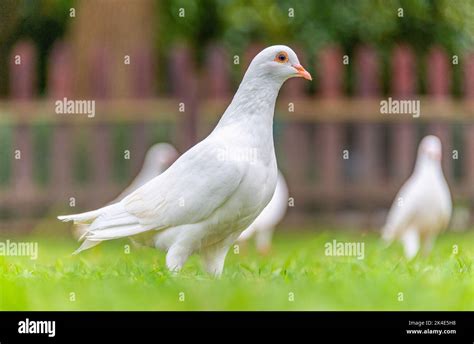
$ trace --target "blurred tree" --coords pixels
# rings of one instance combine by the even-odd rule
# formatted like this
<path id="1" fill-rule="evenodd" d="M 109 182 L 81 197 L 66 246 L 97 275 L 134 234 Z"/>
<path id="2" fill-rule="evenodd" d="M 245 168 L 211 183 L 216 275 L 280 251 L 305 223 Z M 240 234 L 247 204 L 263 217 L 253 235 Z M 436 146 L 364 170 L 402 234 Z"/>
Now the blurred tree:
<path id="1" fill-rule="evenodd" d="M 104 76 L 104 91 L 108 97 L 131 97 L 133 84 L 131 68 L 125 63 L 126 55 L 135 62 L 140 60 L 136 53 L 153 50 L 155 40 L 153 36 L 155 32 L 155 23 L 159 20 L 153 16 L 155 3 L 151 0 L 102 0 L 98 1 L 78 1 L 76 8 L 76 18 L 70 21 L 70 36 L 73 52 L 75 71 L 74 79 L 75 83 L 75 93 L 84 96 L 97 96 L 91 88 L 97 66 L 91 66 L 92 58 L 103 64 L 100 71 Z"/>
<path id="2" fill-rule="evenodd" d="M 474 32 L 474 1 L 453 2 L 448 0 L 361 0 L 357 1 L 337 0 L 303 0 L 299 1 L 287 0 L 235 0 L 206 0 L 199 2 L 184 0 L 160 0 L 159 12 L 162 30 L 159 42 L 171 42 L 176 39 L 185 40 L 199 50 L 210 41 L 220 40 L 233 49 L 241 50 L 255 40 L 262 40 L 266 44 L 290 42 L 303 45 L 307 49 L 314 50 L 325 44 L 335 41 L 350 51 L 357 43 L 364 42 L 385 49 L 400 41 L 408 42 L 419 51 L 424 51 L 435 43 L 441 44 L 450 51 L 460 51 L 473 46 Z M 184 9 L 185 15 L 180 17 L 180 9 Z M 399 16 L 399 8 L 403 11 L 403 17 Z"/>
<path id="3" fill-rule="evenodd" d="M 474 46 L 474 1 L 426 0 L 360 0 L 356 1 L 340 0 L 200 0 L 155 0 L 154 13 L 158 27 L 156 39 L 159 54 L 167 55 L 170 46 L 180 42 L 189 44 L 194 50 L 198 61 L 202 63 L 204 47 L 210 42 L 221 41 L 231 53 L 240 53 L 252 42 L 259 41 L 265 44 L 284 43 L 298 45 L 310 53 L 329 43 L 339 43 L 349 55 L 355 46 L 361 42 L 371 44 L 383 55 L 388 55 L 393 45 L 399 42 L 408 42 L 422 57 L 434 43 L 443 46 L 448 52 L 460 54 Z M 0 5 L 0 60 L 2 66 L 12 44 L 22 38 L 31 38 L 39 48 L 40 87 L 44 86 L 45 58 L 53 42 L 65 33 L 69 22 L 68 17 L 69 8 L 83 1 L 67 0 L 1 0 Z M 5 93 L 5 83 L 0 83 L 0 95 Z M 105 16 L 101 20 L 109 22 L 111 16 Z M 99 2 L 90 7 L 101 6 Z"/>
<path id="4" fill-rule="evenodd" d="M 2 0 L 0 3 L 0 62 L 2 66 L 8 66 L 6 59 L 8 59 L 10 50 L 13 44 L 19 40 L 28 39 L 34 42 L 38 50 L 38 54 L 39 90 L 42 94 L 45 88 L 47 56 L 54 42 L 65 33 L 69 9 L 75 1 L 73 0 L 44 0 L 34 1 Z M 0 82 L 0 94 L 5 94 L 7 82 Z M 0 68 L 0 70 L 4 70 L 0 76 L 4 80 L 7 78 L 8 68 Z"/>
<path id="5" fill-rule="evenodd" d="M 449 53 L 461 55 L 467 50 L 472 50 L 474 46 L 474 0 L 454 2 L 447 0 L 362 0 L 357 1 L 339 0 L 275 0 L 206 0 L 199 2 L 184 0 L 162 0 L 157 14 L 160 18 L 160 33 L 158 41 L 159 51 L 163 53 L 169 46 L 177 41 L 187 42 L 194 48 L 199 61 L 202 61 L 203 51 L 207 44 L 217 41 L 223 43 L 231 54 L 241 54 L 247 46 L 256 41 L 266 45 L 282 43 L 300 47 L 312 56 L 322 46 L 333 43 L 341 45 L 344 52 L 351 55 L 355 46 L 363 43 L 371 45 L 376 48 L 382 58 L 382 66 L 386 66 L 394 45 L 403 42 L 412 46 L 420 58 L 420 66 L 417 70 L 420 79 L 424 71 L 423 58 L 429 48 L 436 44 L 443 46 Z M 346 80 L 348 89 L 351 89 L 351 72 Z"/>
<path id="6" fill-rule="evenodd" d="M 5 0 L 0 3 L 0 66 L 4 66 L 4 68 L 0 68 L 0 95 L 6 94 L 8 87 L 8 81 L 7 83 L 8 75 L 8 58 L 9 52 L 14 41 L 13 34 L 19 20 L 19 10 L 15 0 Z"/>

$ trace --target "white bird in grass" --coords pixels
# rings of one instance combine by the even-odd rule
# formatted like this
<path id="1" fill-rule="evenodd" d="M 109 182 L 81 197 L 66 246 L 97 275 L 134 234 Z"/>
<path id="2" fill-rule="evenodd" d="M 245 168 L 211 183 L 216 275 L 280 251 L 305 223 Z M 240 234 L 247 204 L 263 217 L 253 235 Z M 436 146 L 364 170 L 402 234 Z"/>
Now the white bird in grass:
<path id="1" fill-rule="evenodd" d="M 231 103 L 210 135 L 183 154 L 163 173 L 142 186 L 119 202 L 93 211 L 74 215 L 58 216 L 61 221 L 72 221 L 76 224 L 88 224 L 85 240 L 76 253 L 108 240 L 127 237 L 148 232 L 156 233 L 154 239 L 155 247 L 166 251 L 166 266 L 173 271 L 179 271 L 191 254 L 199 253 L 208 272 L 217 276 L 221 274 L 228 249 L 239 236 L 256 218 L 269 202 L 275 190 L 277 179 L 277 166 L 274 149 L 273 134 L 273 118 L 276 99 L 283 82 L 292 77 L 302 77 L 311 81 L 311 76 L 300 64 L 294 51 L 287 46 L 279 45 L 264 49 L 252 61 Z"/>
<path id="2" fill-rule="evenodd" d="M 255 235 L 256 239 L 256 246 L 258 251 L 262 254 L 267 254 L 270 250 L 273 233 L 275 228 L 285 215 L 288 205 L 288 200 L 289 194 L 286 182 L 280 171 L 279 170 L 276 188 L 272 198 L 268 204 L 251 225 L 242 233 L 238 239 L 240 241 L 244 241 L 248 240 Z"/>
<path id="3" fill-rule="evenodd" d="M 450 192 L 442 170 L 441 162 L 442 148 L 440 140 L 435 136 L 430 135 L 425 137 L 420 143 L 414 172 L 402 187 L 397 196 L 389 212 L 386 224 L 382 231 L 383 238 L 389 243 L 396 239 L 400 240 L 403 244 L 406 257 L 410 259 L 416 256 L 421 246 L 424 254 L 428 254 L 431 250 L 437 235 L 449 225 L 452 209 L 452 204 Z"/>

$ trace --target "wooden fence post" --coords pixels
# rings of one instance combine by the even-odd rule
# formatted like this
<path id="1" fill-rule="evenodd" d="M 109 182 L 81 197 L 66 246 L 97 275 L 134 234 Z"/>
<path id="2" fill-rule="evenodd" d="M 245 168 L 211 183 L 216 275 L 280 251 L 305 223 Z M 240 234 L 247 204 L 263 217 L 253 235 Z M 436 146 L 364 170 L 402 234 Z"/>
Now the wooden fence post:
<path id="1" fill-rule="evenodd" d="M 377 190 L 380 186 L 382 167 L 381 160 L 382 148 L 382 125 L 378 123 L 356 123 L 355 142 L 355 149 L 361 160 L 359 164 L 355 165 L 356 169 L 355 174 L 358 181 L 363 188 L 369 193 Z M 356 95 L 362 98 L 377 98 L 380 94 L 380 84 L 379 59 L 374 49 L 368 46 L 360 46 L 356 51 L 355 56 L 356 62 Z"/>
<path id="2" fill-rule="evenodd" d="M 73 183 L 73 140 L 73 130 L 72 125 L 62 118 L 56 122 L 53 133 L 52 144 L 52 162 L 51 175 L 49 181 L 49 185 L 57 196 L 60 197 L 68 194 Z M 53 109 L 50 110 L 54 112 L 54 101 L 63 101 L 63 98 L 70 98 L 72 95 L 72 74 L 71 51 L 69 46 L 63 42 L 56 42 L 52 50 L 49 61 L 48 68 L 49 77 L 48 80 L 48 95 L 52 102 Z M 60 113 L 55 116 L 63 116 Z"/>
<path id="3" fill-rule="evenodd" d="M 451 71 L 449 65 L 449 60 L 447 55 L 443 49 L 439 47 L 435 47 L 431 49 L 428 58 L 427 65 L 428 69 L 427 80 L 427 86 L 428 94 L 436 101 L 445 99 L 449 94 L 450 89 Z M 450 124 L 440 121 L 434 121 L 429 127 L 429 132 L 439 137 L 443 145 L 443 167 L 445 175 L 449 181 L 452 177 L 453 173 L 452 154 L 452 137 Z"/>
<path id="4" fill-rule="evenodd" d="M 140 99 L 151 99 L 154 95 L 155 84 L 154 83 L 155 76 L 154 59 L 154 55 L 152 50 L 145 46 L 142 46 L 134 51 L 131 57 L 131 63 L 132 97 Z M 150 148 L 149 139 L 149 133 L 147 125 L 144 122 L 132 123 L 132 141 L 131 145 L 132 174 L 136 175 L 142 167 L 147 150 Z M 152 142 L 154 145 L 156 142 Z"/>
<path id="5" fill-rule="evenodd" d="M 89 154 L 91 154 L 91 161 L 94 190 L 94 204 L 98 204 L 107 200 L 111 195 L 107 193 L 112 182 L 112 170 L 113 166 L 112 153 L 112 141 L 111 128 L 109 123 L 99 121 L 91 125 L 92 129 L 92 140 L 89 141 Z M 90 92 L 91 100 L 98 102 L 108 98 L 110 90 L 109 80 L 110 66 L 110 56 L 105 48 L 98 48 L 92 52 L 91 61 L 91 69 L 89 73 Z M 100 115 L 96 113 L 96 118 L 88 119 L 91 121 L 96 121 Z"/>
<path id="6" fill-rule="evenodd" d="M 398 187 L 410 174 L 413 169 L 416 153 L 417 141 L 416 136 L 417 130 L 413 118 L 407 119 L 400 122 L 393 123 L 391 126 L 391 137 L 389 151 L 389 163 L 393 162 L 392 169 L 393 186 Z M 393 52 L 391 64 L 391 96 L 396 99 L 410 99 L 415 95 L 416 89 L 416 70 L 415 57 L 409 46 L 405 45 L 398 45 Z"/>
<path id="7" fill-rule="evenodd" d="M 463 130 L 464 153 L 463 156 L 463 185 L 468 191 L 471 198 L 474 191 L 474 125 L 471 120 L 470 122 L 465 124 Z M 474 52 L 470 52 L 465 58 L 464 67 L 464 99 L 474 104 Z"/>
<path id="8" fill-rule="evenodd" d="M 31 100 L 36 94 L 36 50 L 32 42 L 23 41 L 18 43 L 13 49 L 10 58 L 10 82 L 11 98 L 15 100 L 16 108 L 19 112 L 19 123 L 14 128 L 14 143 L 13 147 L 14 151 L 11 153 L 13 173 L 12 174 L 12 185 L 15 191 L 14 196 L 23 200 L 28 200 L 34 194 L 36 187 L 34 180 L 33 170 L 34 166 L 33 161 L 33 145 L 32 132 L 30 124 L 22 121 L 20 118 L 28 114 L 23 112 L 21 102 Z"/>
<path id="9" fill-rule="evenodd" d="M 170 63 L 171 67 L 170 80 L 172 87 L 172 92 L 178 101 L 176 105 L 182 112 L 182 116 L 178 120 L 178 124 L 176 130 L 176 140 L 180 151 L 185 151 L 194 144 L 196 143 L 197 135 L 198 112 L 197 83 L 192 56 L 188 47 L 184 46 L 175 46 L 172 51 Z"/>
<path id="10" fill-rule="evenodd" d="M 320 174 L 319 186 L 324 192 L 325 197 L 329 203 L 334 203 L 338 196 L 338 192 L 344 188 L 345 184 L 343 169 L 343 158 L 344 124 L 335 122 L 326 122 L 319 125 L 316 132 L 315 139 L 315 146 L 319 147 L 318 152 L 319 157 L 316 160 L 319 166 Z M 343 94 L 343 81 L 344 75 L 343 54 L 341 49 L 336 46 L 329 46 L 320 51 L 316 64 L 316 78 L 321 81 L 319 91 L 321 97 L 329 101 L 336 101 L 342 98 Z"/>
<path id="11" fill-rule="evenodd" d="M 233 59 L 231 60 L 229 55 L 222 45 L 212 44 L 206 48 L 206 54 L 205 67 L 202 76 L 199 81 L 199 99 L 205 99 L 211 102 L 219 103 L 230 102 L 232 94 L 230 72 Z M 201 121 L 198 125 L 198 131 L 199 137 L 204 136 L 200 133 L 209 134 L 215 125 L 215 123 L 210 123 L 207 121 Z M 203 113 L 202 115 L 207 115 Z"/>
<path id="12" fill-rule="evenodd" d="M 224 99 L 232 95 L 230 88 L 230 70 L 229 65 L 231 62 L 227 53 L 223 47 L 219 45 L 214 44 L 207 47 L 206 54 L 206 73 L 203 78 L 204 84 L 200 85 L 200 89 L 204 89 L 205 91 L 206 98 L 211 99 Z"/>

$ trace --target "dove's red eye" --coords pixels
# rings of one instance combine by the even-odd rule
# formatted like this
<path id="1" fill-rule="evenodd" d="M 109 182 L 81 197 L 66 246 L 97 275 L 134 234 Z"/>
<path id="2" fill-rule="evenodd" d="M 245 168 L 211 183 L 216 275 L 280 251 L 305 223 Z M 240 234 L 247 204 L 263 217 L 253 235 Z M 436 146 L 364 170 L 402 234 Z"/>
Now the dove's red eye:
<path id="1" fill-rule="evenodd" d="M 288 61 L 288 56 L 286 52 L 282 51 L 283 52 L 280 52 L 276 55 L 275 60 L 275 61 L 280 63 L 284 63 Z"/>

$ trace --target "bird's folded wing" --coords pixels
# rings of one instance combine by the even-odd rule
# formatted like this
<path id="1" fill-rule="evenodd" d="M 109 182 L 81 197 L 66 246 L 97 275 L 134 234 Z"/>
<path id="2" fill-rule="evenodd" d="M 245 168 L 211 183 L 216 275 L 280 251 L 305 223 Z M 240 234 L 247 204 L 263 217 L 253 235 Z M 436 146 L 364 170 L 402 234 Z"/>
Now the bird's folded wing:
<path id="1" fill-rule="evenodd" d="M 217 153 L 219 149 L 204 141 L 191 149 L 182 156 L 166 171 L 138 189 L 123 200 L 126 211 L 138 218 L 140 224 L 148 226 L 152 225 L 156 228 L 164 228 L 187 224 L 198 223 L 208 218 L 230 198 L 237 189 L 246 171 L 244 164 L 230 160 L 220 160 Z"/>
<path id="2" fill-rule="evenodd" d="M 421 193 L 425 190 L 419 186 L 419 182 L 415 179 L 409 179 L 399 191 L 389 212 L 384 231 L 393 234 L 402 234 L 398 231 L 403 231 L 412 220 L 418 211 L 420 206 L 423 206 L 422 201 L 422 197 Z"/>

